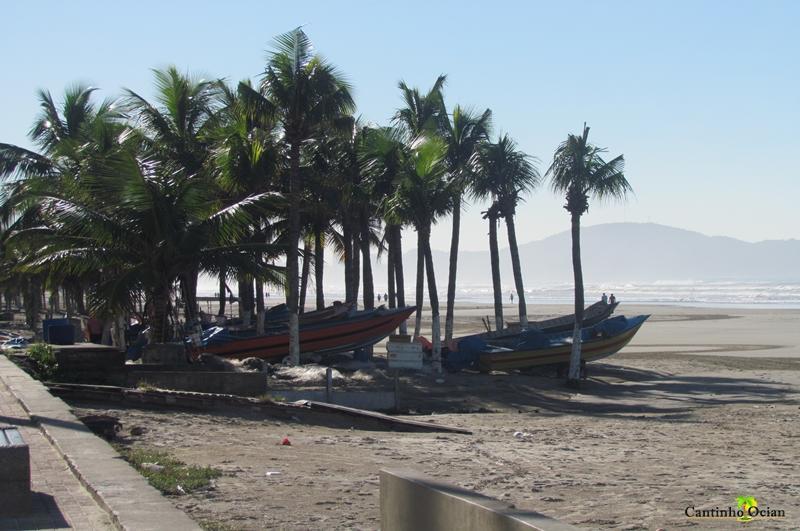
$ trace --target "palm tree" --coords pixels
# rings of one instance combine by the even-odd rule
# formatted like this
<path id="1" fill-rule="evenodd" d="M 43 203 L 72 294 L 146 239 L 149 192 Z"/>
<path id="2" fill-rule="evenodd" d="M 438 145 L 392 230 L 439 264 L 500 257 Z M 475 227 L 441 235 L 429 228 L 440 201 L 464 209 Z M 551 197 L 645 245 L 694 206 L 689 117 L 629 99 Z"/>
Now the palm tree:
<path id="1" fill-rule="evenodd" d="M 222 263 L 255 275 L 280 277 L 280 272 L 271 267 L 258 265 L 253 253 L 277 253 L 274 245 L 245 241 L 257 219 L 265 217 L 275 210 L 280 199 L 272 194 L 253 194 L 231 203 L 220 203 L 215 190 L 199 179 L 193 179 L 173 170 L 170 165 L 142 157 L 137 151 L 122 150 L 107 161 L 104 169 L 81 175 L 81 194 L 66 186 L 55 187 L 44 179 L 28 178 L 25 200 L 36 201 L 40 206 L 44 226 L 16 230 L 7 241 L 24 256 L 21 271 L 36 274 L 46 270 L 60 274 L 81 275 L 98 271 L 105 273 L 91 294 L 92 309 L 106 315 L 118 315 L 131 312 L 140 293 L 147 294 L 152 310 L 150 325 L 154 343 L 171 339 L 168 322 L 174 285 L 186 270 L 209 270 Z"/>
<path id="2" fill-rule="evenodd" d="M 470 185 L 475 174 L 478 161 L 478 150 L 481 144 L 487 141 L 491 124 L 491 111 L 487 109 L 479 115 L 475 115 L 457 105 L 452 112 L 452 119 L 448 119 L 446 111 L 443 111 L 442 128 L 442 135 L 447 143 L 448 150 L 447 159 L 449 176 L 454 182 L 455 193 L 452 223 L 452 233 L 450 249 L 446 316 L 445 323 L 445 338 L 448 342 L 453 336 L 454 305 L 460 232 L 460 218 L 463 193 Z"/>
<path id="3" fill-rule="evenodd" d="M 453 191 L 451 182 L 446 179 L 446 145 L 439 137 L 419 137 L 412 145 L 407 167 L 394 195 L 389 199 L 387 208 L 391 216 L 395 216 L 400 219 L 410 219 L 417 232 L 419 248 L 423 257 L 428 281 L 428 288 L 432 317 L 432 327 L 433 361 L 436 371 L 441 372 L 441 333 L 438 296 L 430 243 L 431 228 L 438 218 L 449 213 L 452 208 Z"/>
<path id="4" fill-rule="evenodd" d="M 215 124 L 215 115 L 222 103 L 219 97 L 221 86 L 220 81 L 210 81 L 183 74 L 173 65 L 163 70 L 154 70 L 156 93 L 156 102 L 152 103 L 132 90 L 126 90 L 128 111 L 130 111 L 143 145 L 150 157 L 154 157 L 179 170 L 191 178 L 209 180 L 205 171 L 210 145 L 209 138 Z M 185 318 L 187 323 L 197 322 L 197 310 L 196 293 L 199 270 L 187 270 L 180 273 L 181 290 L 185 304 Z"/>
<path id="5" fill-rule="evenodd" d="M 21 229 L 42 225 L 40 204 L 27 200 L 27 179 L 35 179 L 48 182 L 52 187 L 67 186 L 80 193 L 79 173 L 96 168 L 108 154 L 116 150 L 124 138 L 122 116 L 110 100 L 95 104 L 90 100 L 96 89 L 78 84 L 67 88 L 60 109 L 48 91 L 38 91 L 41 110 L 29 134 L 30 138 L 40 148 L 39 152 L 0 142 L 0 179 L 5 181 L 2 204 L 2 222 L 6 237 Z M 70 285 L 79 311 L 84 314 L 83 299 L 86 284 L 95 277 L 95 273 L 78 278 L 74 276 L 53 276 L 50 271 L 45 275 L 25 275 L 15 268 L 13 276 L 25 290 L 30 324 L 38 319 L 38 309 L 41 304 L 40 297 L 31 294 L 41 292 L 41 285 L 49 276 L 49 281 L 57 292 L 59 284 Z"/>
<path id="6" fill-rule="evenodd" d="M 526 302 L 520 263 L 514 218 L 516 207 L 523 196 L 531 191 L 539 184 L 540 175 L 529 156 L 518 150 L 515 142 L 508 135 L 504 135 L 495 143 L 486 145 L 481 154 L 482 174 L 477 180 L 479 197 L 494 196 L 497 206 L 496 215 L 505 219 L 515 285 L 518 297 L 519 319 L 521 327 L 528 327 Z"/>
<path id="7" fill-rule="evenodd" d="M 277 138 L 275 124 L 271 117 L 251 111 L 246 104 L 248 100 L 242 93 L 252 91 L 249 82 L 241 82 L 238 92 L 224 85 L 220 85 L 224 106 L 215 120 L 216 124 L 210 133 L 212 149 L 211 156 L 207 161 L 209 172 L 219 189 L 220 199 L 224 201 L 236 200 L 250 194 L 267 192 L 277 188 L 282 156 L 280 143 Z M 263 332 L 264 318 L 263 278 L 252 279 L 240 273 L 240 311 L 244 309 L 251 311 L 254 301 L 257 315 L 257 333 Z M 278 229 L 281 223 L 275 220 L 257 220 L 252 239 L 257 242 L 267 242 L 271 240 L 272 229 Z M 230 272 L 222 264 L 217 273 L 220 279 L 220 314 L 224 314 L 226 278 Z M 256 283 L 254 298 L 252 287 L 253 279 Z M 260 261 L 264 258 L 260 256 L 256 259 Z"/>
<path id="8" fill-rule="evenodd" d="M 580 217 L 589 210 L 589 196 L 599 199 L 624 199 L 632 189 L 624 175 L 624 159 L 622 154 L 606 162 L 601 155 L 608 151 L 588 143 L 589 128 L 584 124 L 583 133 L 579 136 L 570 134 L 565 142 L 559 145 L 554 155 L 553 161 L 547 172 L 551 177 L 551 184 L 554 192 L 566 194 L 565 208 L 571 215 L 572 254 L 575 288 L 575 322 L 568 380 L 569 386 L 579 387 L 581 352 L 581 331 L 584 308 L 584 292 L 580 250 Z"/>
<path id="9" fill-rule="evenodd" d="M 396 211 L 393 216 L 387 209 L 387 202 L 395 193 L 409 156 L 408 150 L 403 133 L 400 129 L 392 127 L 370 129 L 365 138 L 362 151 L 363 171 L 368 182 L 374 199 L 377 204 L 378 215 L 382 217 L 385 223 L 384 239 L 388 248 L 387 271 L 389 287 L 389 307 L 405 307 L 404 272 L 402 258 L 402 227 L 411 220 L 399 216 Z M 404 321 L 400 326 L 400 334 L 407 334 L 407 326 Z"/>
<path id="10" fill-rule="evenodd" d="M 411 145 L 422 135 L 432 136 L 438 133 L 441 129 L 442 113 L 444 109 L 442 91 L 447 75 L 440 75 L 429 90 L 423 95 L 418 88 L 410 88 L 402 81 L 397 85 L 400 89 L 406 106 L 397 110 L 393 120 L 405 132 L 407 144 Z M 424 250 L 418 247 L 417 254 L 416 289 L 416 306 L 417 306 L 414 335 L 420 335 L 424 289 L 425 261 Z"/>
<path id="11" fill-rule="evenodd" d="M 275 50 L 270 57 L 260 85 L 262 100 L 257 100 L 261 108 L 275 116 L 282 129 L 284 141 L 287 147 L 289 165 L 287 191 L 289 211 L 288 245 L 286 262 L 287 272 L 287 304 L 289 312 L 290 363 L 299 364 L 298 273 L 298 252 L 297 243 L 300 237 L 300 214 L 301 194 L 304 189 L 301 168 L 301 153 L 305 144 L 338 118 L 350 115 L 355 107 L 348 84 L 333 65 L 314 53 L 312 44 L 302 29 L 298 28 L 275 38 Z"/>

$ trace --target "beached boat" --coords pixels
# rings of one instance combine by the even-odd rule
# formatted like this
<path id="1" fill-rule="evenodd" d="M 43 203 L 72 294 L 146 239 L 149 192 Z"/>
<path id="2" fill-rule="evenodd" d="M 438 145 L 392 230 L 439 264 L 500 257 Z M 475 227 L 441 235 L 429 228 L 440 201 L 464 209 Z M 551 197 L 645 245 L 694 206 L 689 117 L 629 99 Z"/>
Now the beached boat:
<path id="1" fill-rule="evenodd" d="M 373 345 L 386 337 L 415 311 L 415 307 L 392 309 L 381 307 L 379 309 L 351 312 L 342 318 L 301 325 L 300 331 L 300 353 L 313 353 L 324 354 L 348 351 Z M 280 360 L 289 355 L 289 334 L 285 328 L 265 335 L 258 336 L 249 331 L 233 331 L 220 327 L 215 327 L 203 332 L 201 346 L 189 348 L 194 359 L 203 353 L 207 353 L 229 358 L 240 359 L 251 357 L 273 360 Z"/>
<path id="2" fill-rule="evenodd" d="M 549 333 L 572 331 L 575 323 L 575 314 L 570 314 L 553 318 L 537 321 L 529 321 L 527 330 L 531 329 Z M 585 308 L 582 323 L 582 327 L 592 326 L 610 317 L 613 312 L 619 303 L 615 302 L 611 304 L 601 301 L 599 301 Z M 499 338 L 519 335 L 523 331 L 518 323 L 507 323 L 508 327 L 502 330 L 482 333 L 481 336 L 488 339 L 493 338 Z"/>
<path id="3" fill-rule="evenodd" d="M 469 367 L 477 368 L 483 371 L 518 369 L 544 365 L 569 363 L 572 345 L 572 332 L 546 333 L 535 330 L 529 330 L 512 338 L 486 339 L 476 335 L 459 339 L 445 355 L 447 367 L 453 370 Z M 581 360 L 586 361 L 593 361 L 607 357 L 617 352 L 629 343 L 650 315 L 643 315 L 630 318 L 619 316 L 605 320 L 595 325 L 582 328 Z"/>
<path id="4" fill-rule="evenodd" d="M 345 317 L 350 311 L 354 309 L 355 304 L 350 302 L 341 303 L 343 302 L 336 301 L 332 305 L 319 310 L 301 313 L 299 316 L 300 325 L 309 324 Z M 268 327 L 282 323 L 287 323 L 289 314 L 286 304 L 280 304 L 271 308 L 265 312 L 265 321 Z"/>

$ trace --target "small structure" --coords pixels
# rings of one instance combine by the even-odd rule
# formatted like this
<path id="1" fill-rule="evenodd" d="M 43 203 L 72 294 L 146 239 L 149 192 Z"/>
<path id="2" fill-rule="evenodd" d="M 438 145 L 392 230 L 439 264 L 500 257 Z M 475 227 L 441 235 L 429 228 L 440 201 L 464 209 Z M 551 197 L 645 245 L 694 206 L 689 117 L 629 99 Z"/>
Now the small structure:
<path id="1" fill-rule="evenodd" d="M 410 369 L 421 370 L 423 366 L 423 347 L 421 343 L 417 341 L 411 341 L 410 336 L 404 335 L 392 335 L 390 341 L 386 344 L 387 356 L 387 361 L 389 369 Z"/>
<path id="2" fill-rule="evenodd" d="M 385 470 L 380 470 L 380 496 L 381 530 L 386 531 L 447 531 L 451 530 L 470 531 L 577 531 L 574 527 L 536 512 L 516 509 L 505 503 L 471 491 L 425 477 L 415 472 L 403 470 Z"/>
<path id="3" fill-rule="evenodd" d="M 0 426 L 0 516 L 13 516 L 26 514 L 30 511 L 31 501 L 30 478 L 30 457 L 29 448 L 16 427 L 10 426 Z"/>

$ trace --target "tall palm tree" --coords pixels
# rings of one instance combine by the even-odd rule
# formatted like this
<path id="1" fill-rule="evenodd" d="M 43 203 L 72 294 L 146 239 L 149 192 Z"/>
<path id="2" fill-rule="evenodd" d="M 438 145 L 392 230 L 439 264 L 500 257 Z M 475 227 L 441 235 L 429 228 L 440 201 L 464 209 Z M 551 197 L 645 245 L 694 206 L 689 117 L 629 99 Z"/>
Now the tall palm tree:
<path id="1" fill-rule="evenodd" d="M 274 122 L 270 116 L 253 112 L 247 105 L 248 98 L 241 93 L 253 91 L 249 83 L 245 80 L 237 90 L 220 84 L 221 96 L 224 106 L 215 118 L 215 126 L 210 133 L 212 152 L 208 160 L 209 172 L 219 189 L 220 199 L 224 201 L 236 200 L 250 194 L 267 192 L 279 188 L 278 181 L 283 157 Z M 251 278 L 239 273 L 239 284 L 243 291 L 240 295 L 240 310 L 252 311 L 254 304 L 257 316 L 257 333 L 263 332 L 264 318 L 263 278 Z M 275 220 L 255 220 L 255 225 L 252 237 L 257 243 L 270 241 L 270 234 L 282 224 Z M 221 264 L 217 273 L 220 279 L 220 313 L 224 314 L 226 279 L 231 272 Z M 253 279 L 256 283 L 254 297 L 252 287 Z M 265 257 L 259 256 L 256 260 L 261 261 Z"/>
<path id="2" fill-rule="evenodd" d="M 442 127 L 442 135 L 447 143 L 447 159 L 449 176 L 454 182 L 454 202 L 450 251 L 446 317 L 445 322 L 445 340 L 449 341 L 453 335 L 454 305 L 460 233 L 460 220 L 462 196 L 474 177 L 478 163 L 478 150 L 482 143 L 487 142 L 491 124 L 491 110 L 487 109 L 478 116 L 458 105 L 453 109 L 452 118 L 448 118 L 446 111 L 443 112 Z"/>
<path id="3" fill-rule="evenodd" d="M 363 145 L 362 157 L 364 174 L 370 185 L 373 197 L 377 204 L 378 215 L 385 221 L 385 240 L 388 248 L 387 265 L 387 272 L 389 287 L 389 307 L 405 307 L 404 272 L 402 258 L 402 227 L 411 221 L 400 216 L 398 212 L 390 213 L 387 208 L 387 202 L 395 193 L 410 154 L 402 131 L 394 126 L 371 129 L 366 136 Z M 400 334 L 407 334 L 407 326 L 404 321 L 400 326 Z"/>
<path id="4" fill-rule="evenodd" d="M 277 37 L 260 85 L 261 96 L 260 105 L 265 111 L 274 114 L 282 129 L 284 141 L 287 147 L 289 167 L 287 189 L 289 212 L 288 244 L 286 265 L 287 269 L 287 304 L 289 312 L 290 363 L 299 364 L 299 333 L 298 300 L 299 291 L 297 243 L 300 237 L 300 213 L 301 195 L 304 188 L 301 169 L 301 152 L 308 141 L 323 132 L 326 126 L 343 116 L 349 116 L 355 107 L 350 91 L 350 86 L 334 66 L 315 53 L 310 40 L 300 27 Z"/>
<path id="5" fill-rule="evenodd" d="M 484 198 L 491 195 L 497 203 L 497 215 L 505 219 L 515 285 L 517 293 L 520 325 L 524 328 L 528 326 L 526 301 L 520 263 L 514 218 L 519 201 L 540 183 L 540 175 L 530 157 L 518 149 L 515 142 L 507 135 L 503 135 L 496 143 L 486 145 L 481 153 L 482 174 L 476 179 L 476 191 L 478 196 Z"/>
<path id="6" fill-rule="evenodd" d="M 446 75 L 440 75 L 429 90 L 423 95 L 418 88 L 409 88 L 403 80 L 398 85 L 405 103 L 405 106 L 397 110 L 393 120 L 405 132 L 407 144 L 411 145 L 422 135 L 433 136 L 441 131 L 442 115 L 444 109 L 442 91 L 444 85 L 446 81 Z M 417 253 L 416 290 L 416 310 L 414 335 L 419 336 L 421 328 L 422 309 L 424 290 L 425 261 L 424 250 L 418 247 Z"/>
<path id="7" fill-rule="evenodd" d="M 438 298 L 430 241 L 431 228 L 437 219 L 451 211 L 453 194 L 452 184 L 446 177 L 446 145 L 438 136 L 428 138 L 420 137 L 412 145 L 407 167 L 394 195 L 387 201 L 390 214 L 402 218 L 410 219 L 417 232 L 418 238 L 418 247 L 421 251 L 424 260 L 432 317 L 432 327 L 433 361 L 436 371 L 441 372 L 441 328 Z"/>
<path id="8" fill-rule="evenodd" d="M 624 174 L 624 157 L 620 155 L 606 162 L 602 156 L 608 150 L 591 145 L 588 141 L 589 128 L 584 124 L 583 133 L 579 135 L 570 135 L 556 150 L 552 163 L 547 172 L 550 177 L 553 190 L 566 195 L 566 203 L 564 207 L 571 215 L 572 256 L 575 288 L 575 322 L 568 380 L 569 386 L 578 387 L 580 379 L 581 331 L 584 309 L 584 291 L 580 249 L 580 218 L 589 208 L 589 198 L 593 197 L 600 200 L 609 199 L 624 199 L 632 189 Z"/>

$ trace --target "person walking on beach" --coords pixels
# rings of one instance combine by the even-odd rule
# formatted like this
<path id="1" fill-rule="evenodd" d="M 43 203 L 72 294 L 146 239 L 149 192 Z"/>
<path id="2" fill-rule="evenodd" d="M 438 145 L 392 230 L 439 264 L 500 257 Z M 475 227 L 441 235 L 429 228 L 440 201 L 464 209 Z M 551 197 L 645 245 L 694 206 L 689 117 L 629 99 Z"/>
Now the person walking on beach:
<path id="1" fill-rule="evenodd" d="M 605 304 L 609 303 L 608 302 L 608 298 L 606 294 L 607 293 L 603 293 L 601 299 L 601 301 Z"/>
<path id="2" fill-rule="evenodd" d="M 510 300 L 512 304 L 514 300 L 514 295 L 512 291 L 510 294 Z"/>
<path id="3" fill-rule="evenodd" d="M 380 302 L 381 300 L 381 296 L 379 293 L 377 296 L 377 301 Z"/>

